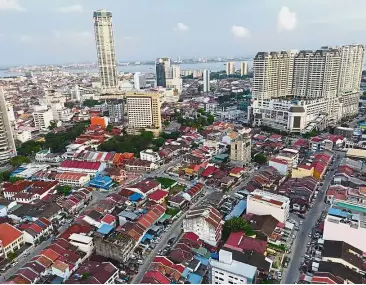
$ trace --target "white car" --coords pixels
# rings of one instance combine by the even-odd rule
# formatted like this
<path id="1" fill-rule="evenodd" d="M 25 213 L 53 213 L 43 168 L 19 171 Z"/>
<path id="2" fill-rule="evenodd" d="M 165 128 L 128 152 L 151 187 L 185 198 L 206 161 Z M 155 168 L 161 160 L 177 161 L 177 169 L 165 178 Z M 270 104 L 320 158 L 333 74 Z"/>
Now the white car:
<path id="1" fill-rule="evenodd" d="M 282 278 L 282 274 L 283 273 L 279 272 L 277 274 L 279 280 L 283 279 Z"/>

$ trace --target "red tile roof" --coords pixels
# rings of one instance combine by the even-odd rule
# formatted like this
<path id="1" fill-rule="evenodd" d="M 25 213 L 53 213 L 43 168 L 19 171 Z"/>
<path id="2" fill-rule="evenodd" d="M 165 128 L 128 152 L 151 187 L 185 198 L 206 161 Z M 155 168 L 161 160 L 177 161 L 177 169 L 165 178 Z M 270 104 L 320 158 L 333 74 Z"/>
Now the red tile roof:
<path id="1" fill-rule="evenodd" d="M 168 196 L 169 192 L 167 191 L 161 190 L 159 189 L 155 191 L 148 196 L 148 199 L 156 202 L 159 201 L 164 198 Z"/>
<path id="2" fill-rule="evenodd" d="M 187 239 L 193 241 L 197 241 L 199 240 L 199 236 L 196 233 L 192 232 L 188 232 L 184 233 L 184 234 L 181 239 Z"/>
<path id="3" fill-rule="evenodd" d="M 97 170 L 100 168 L 101 164 L 100 162 L 92 162 L 80 161 L 70 160 L 66 160 L 61 163 L 60 167 L 65 168 L 75 168 L 93 170 Z"/>
<path id="4" fill-rule="evenodd" d="M 113 215 L 107 214 L 102 218 L 101 222 L 108 223 L 106 224 L 111 224 L 116 221 L 116 219 Z"/>
<path id="5" fill-rule="evenodd" d="M 226 247 L 239 251 L 255 251 L 259 253 L 260 254 L 264 254 L 266 250 L 267 246 L 267 242 L 262 240 L 257 239 L 245 236 L 244 232 L 233 232 L 235 233 L 231 233 L 225 245 L 225 247 Z"/>
<path id="6" fill-rule="evenodd" d="M 144 275 L 141 281 L 142 284 L 170 284 L 171 282 L 169 279 L 160 272 L 158 271 L 147 271 Z"/>
<path id="7" fill-rule="evenodd" d="M 0 240 L 2 244 L 3 248 L 7 246 L 22 236 L 23 233 L 16 228 L 11 225 L 7 223 L 2 223 L 4 224 L 0 224 Z"/>

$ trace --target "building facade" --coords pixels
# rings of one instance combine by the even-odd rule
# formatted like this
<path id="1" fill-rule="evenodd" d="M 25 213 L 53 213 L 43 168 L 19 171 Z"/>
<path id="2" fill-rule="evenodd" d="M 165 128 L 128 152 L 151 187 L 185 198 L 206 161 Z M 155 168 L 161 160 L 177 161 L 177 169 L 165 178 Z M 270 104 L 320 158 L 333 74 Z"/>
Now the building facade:
<path id="1" fill-rule="evenodd" d="M 236 139 L 231 141 L 230 156 L 230 160 L 237 161 L 246 165 L 250 163 L 251 161 L 251 141 L 250 137 L 243 137 L 241 136 Z"/>
<path id="2" fill-rule="evenodd" d="M 290 204 L 290 199 L 284 196 L 256 189 L 248 195 L 247 200 L 247 213 L 250 213 L 258 215 L 271 215 L 275 218 L 280 222 L 285 223 L 289 216 Z"/>
<path id="3" fill-rule="evenodd" d="M 7 110 L 6 105 L 3 89 L 0 87 L 0 163 L 8 161 L 11 157 L 16 156 L 16 149 L 14 141 L 13 132 L 9 119 Z"/>
<path id="4" fill-rule="evenodd" d="M 112 122 L 122 122 L 124 117 L 124 106 L 123 102 L 116 102 L 108 104 L 108 107 L 109 117 Z"/>
<path id="5" fill-rule="evenodd" d="M 102 90 L 107 92 L 115 90 L 118 88 L 118 80 L 117 67 L 115 55 L 115 48 L 113 32 L 112 17 L 112 13 L 104 10 L 98 10 L 93 13 L 94 28 L 97 51 L 98 63 L 100 77 Z"/>
<path id="6" fill-rule="evenodd" d="M 226 65 L 226 74 L 229 75 L 235 74 L 235 62 L 227 62 Z"/>
<path id="7" fill-rule="evenodd" d="M 210 70 L 206 69 L 204 69 L 203 72 L 203 92 L 209 92 L 210 90 Z"/>
<path id="8" fill-rule="evenodd" d="M 272 52 L 258 52 L 254 59 L 253 66 L 254 77 L 253 84 L 253 103 L 249 112 L 250 119 L 254 126 L 268 126 L 282 131 L 306 133 L 314 129 L 321 130 L 329 125 L 335 125 L 343 118 L 356 115 L 358 111 L 364 49 L 363 45 L 351 45 L 339 47 L 324 47 L 316 51 L 304 50 L 297 52 L 292 51 Z M 297 114 L 291 114 L 295 110 Z"/>
<path id="9" fill-rule="evenodd" d="M 156 63 L 156 85 L 162 87 L 166 88 L 166 80 L 167 78 L 171 78 L 173 76 L 170 76 L 171 72 L 171 69 L 170 58 L 157 58 Z"/>
<path id="10" fill-rule="evenodd" d="M 248 62 L 241 62 L 240 65 L 240 74 L 241 76 L 246 75 L 248 75 L 249 71 L 249 69 Z"/>
<path id="11" fill-rule="evenodd" d="M 148 93 L 126 93 L 127 110 L 128 122 L 130 128 L 137 129 L 142 129 L 149 128 L 159 130 L 161 129 L 161 115 L 160 108 L 161 106 L 159 93 Z"/>
<path id="12" fill-rule="evenodd" d="M 219 251 L 219 260 L 210 259 L 209 266 L 209 272 L 210 284 L 255 284 L 255 280 L 257 275 L 257 267 L 244 263 L 240 258 L 240 254 L 236 254 L 233 252 L 223 249 Z"/>
<path id="13" fill-rule="evenodd" d="M 146 75 L 140 72 L 136 72 L 134 75 L 134 87 L 136 90 L 145 89 L 146 87 Z"/>
<path id="14" fill-rule="evenodd" d="M 37 111 L 33 113 L 33 116 L 35 127 L 39 129 L 40 130 L 48 130 L 49 127 L 51 122 L 52 121 L 54 120 L 53 113 L 51 109 L 47 110 L 39 111 Z"/>

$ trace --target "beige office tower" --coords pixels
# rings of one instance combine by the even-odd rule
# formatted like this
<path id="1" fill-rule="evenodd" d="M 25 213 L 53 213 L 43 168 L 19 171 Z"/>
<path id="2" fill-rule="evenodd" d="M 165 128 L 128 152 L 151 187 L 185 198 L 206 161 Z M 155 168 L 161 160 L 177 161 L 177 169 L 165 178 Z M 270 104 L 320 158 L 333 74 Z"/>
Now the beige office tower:
<path id="1" fill-rule="evenodd" d="M 93 13 L 94 27 L 98 61 L 99 72 L 101 81 L 101 87 L 103 92 L 112 92 L 118 90 L 118 80 L 117 67 L 115 55 L 115 48 L 113 32 L 112 17 L 112 13 L 104 10 L 98 10 Z"/>
<path id="2" fill-rule="evenodd" d="M 338 48 L 340 53 L 341 59 L 341 63 L 339 76 L 338 89 L 339 95 L 338 93 L 341 109 L 341 117 L 347 117 L 354 116 L 358 114 L 359 106 L 359 99 L 361 95 L 360 87 L 362 75 L 364 54 L 365 50 L 364 45 L 355 44 L 353 45 L 349 45 L 343 46 Z"/>
<path id="3" fill-rule="evenodd" d="M 13 134 L 8 115 L 5 99 L 3 90 L 0 86 L 0 165 L 8 161 L 11 157 L 16 156 L 16 149 L 14 141 Z"/>
<path id="4" fill-rule="evenodd" d="M 174 79 L 181 78 L 181 70 L 179 65 L 172 65 L 171 69 L 171 73 L 172 77 L 170 78 Z"/>
<path id="5" fill-rule="evenodd" d="M 292 80 L 293 72 L 294 52 L 288 51 L 283 51 L 281 52 L 259 52 L 255 57 L 253 63 L 253 70 L 254 74 L 253 85 L 253 99 L 263 100 L 275 98 L 284 98 L 292 96 Z"/>
<path id="6" fill-rule="evenodd" d="M 235 62 L 227 62 L 226 65 L 226 74 L 228 75 L 235 74 Z"/>
<path id="7" fill-rule="evenodd" d="M 336 49 L 321 49 L 323 50 L 311 51 L 300 51 L 295 57 L 294 63 L 293 84 L 293 93 L 297 98 L 306 99 L 334 98 L 337 96 L 338 84 L 338 79 L 341 59 L 339 51 Z"/>
<path id="8" fill-rule="evenodd" d="M 151 93 L 153 92 L 145 93 L 136 93 L 132 92 L 126 94 L 127 111 L 128 121 L 129 127 L 133 129 L 146 129 L 160 131 L 161 129 L 161 114 L 160 107 L 161 109 L 160 97 L 159 93 Z"/>
<path id="9" fill-rule="evenodd" d="M 241 62 L 240 65 L 240 72 L 241 76 L 246 75 L 248 75 L 249 70 L 248 63 L 246 62 Z"/>
<path id="10" fill-rule="evenodd" d="M 365 49 L 363 45 L 347 45 L 339 48 L 341 59 L 341 64 L 339 76 L 339 80 L 338 87 L 340 92 L 359 91 L 360 89 L 360 85 L 362 76 L 363 62 L 364 55 Z"/>
<path id="11" fill-rule="evenodd" d="M 232 161 L 236 161 L 241 163 L 247 165 L 250 163 L 251 159 L 251 141 L 250 137 L 242 136 L 237 137 L 239 138 L 234 139 L 231 143 L 230 154 L 230 158 Z"/>

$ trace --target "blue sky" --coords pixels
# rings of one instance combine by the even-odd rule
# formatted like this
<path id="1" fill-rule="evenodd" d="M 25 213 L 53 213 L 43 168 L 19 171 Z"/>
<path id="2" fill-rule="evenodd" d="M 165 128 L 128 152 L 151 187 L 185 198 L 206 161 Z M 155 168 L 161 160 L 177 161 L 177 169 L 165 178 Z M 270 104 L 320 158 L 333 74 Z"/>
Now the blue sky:
<path id="1" fill-rule="evenodd" d="M 103 8 L 113 12 L 113 18 L 117 57 L 118 61 L 129 60 L 150 60 L 161 56 L 180 57 L 227 56 L 251 56 L 258 51 L 315 48 L 325 45 L 336 45 L 354 43 L 364 43 L 366 28 L 366 0 L 231 0 L 227 1 L 211 0 L 0 0 L 0 65 L 64 63 L 95 61 L 96 55 L 93 34 L 92 11 Z"/>

